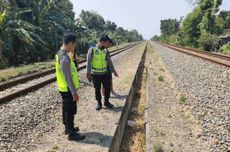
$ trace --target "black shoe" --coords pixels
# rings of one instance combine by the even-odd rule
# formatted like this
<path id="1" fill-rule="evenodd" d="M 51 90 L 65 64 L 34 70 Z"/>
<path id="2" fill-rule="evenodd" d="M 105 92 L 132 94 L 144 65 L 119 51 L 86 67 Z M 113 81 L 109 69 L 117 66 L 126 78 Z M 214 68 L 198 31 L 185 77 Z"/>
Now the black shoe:
<path id="1" fill-rule="evenodd" d="M 96 108 L 94 108 L 98 111 L 102 109 L 102 104 L 97 104 Z"/>
<path id="2" fill-rule="evenodd" d="M 79 127 L 76 127 L 72 130 L 75 132 L 79 132 L 80 131 Z M 65 133 L 66 135 L 70 133 L 69 132 L 66 128 L 65 130 Z"/>
<path id="3" fill-rule="evenodd" d="M 110 102 L 106 102 L 105 101 L 104 106 L 110 109 L 114 107 Z"/>
<path id="4" fill-rule="evenodd" d="M 80 133 L 72 133 L 74 134 L 69 134 L 68 136 L 68 140 L 72 141 L 76 141 L 83 140 L 85 139 L 85 135 L 84 135 Z"/>

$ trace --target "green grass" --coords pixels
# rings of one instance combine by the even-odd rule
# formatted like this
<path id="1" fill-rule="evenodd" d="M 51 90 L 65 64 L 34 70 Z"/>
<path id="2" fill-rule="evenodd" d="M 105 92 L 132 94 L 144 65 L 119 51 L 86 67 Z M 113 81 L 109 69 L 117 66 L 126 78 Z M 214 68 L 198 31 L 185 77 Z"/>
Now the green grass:
<path id="1" fill-rule="evenodd" d="M 27 74 L 40 71 L 46 69 L 53 67 L 54 67 L 55 62 L 53 61 L 49 62 L 40 62 L 32 64 L 26 65 L 22 65 L 18 67 L 13 67 L 2 70 L 0 70 L 0 82 L 6 81 L 13 78 Z M 111 50 L 110 51 L 118 49 L 126 46 L 130 44 L 128 43 L 124 43 L 118 46 L 111 47 L 109 50 Z M 83 54 L 79 55 L 79 60 L 83 60 L 86 59 L 86 54 Z"/>
<path id="2" fill-rule="evenodd" d="M 47 152 L 56 152 L 59 148 L 57 145 L 53 147 L 52 148 L 52 149 Z"/>
<path id="3" fill-rule="evenodd" d="M 10 79 L 13 78 L 23 75 L 39 71 L 53 67 L 54 67 L 54 61 L 50 61 L 52 62 L 41 62 L 28 65 L 24 65 L 17 67 L 12 67 L 7 69 L 1 70 L 0 71 L 0 82 L 2 82 Z"/>
<path id="4" fill-rule="evenodd" d="M 153 148 L 153 152 L 163 152 L 163 149 L 161 145 L 159 144 L 155 144 Z"/>
<path id="5" fill-rule="evenodd" d="M 161 74 L 158 78 L 159 81 L 164 81 L 163 75 L 162 77 Z"/>
<path id="6" fill-rule="evenodd" d="M 184 95 L 180 95 L 179 101 L 180 99 L 180 104 L 186 103 L 185 102 L 186 99 Z"/>

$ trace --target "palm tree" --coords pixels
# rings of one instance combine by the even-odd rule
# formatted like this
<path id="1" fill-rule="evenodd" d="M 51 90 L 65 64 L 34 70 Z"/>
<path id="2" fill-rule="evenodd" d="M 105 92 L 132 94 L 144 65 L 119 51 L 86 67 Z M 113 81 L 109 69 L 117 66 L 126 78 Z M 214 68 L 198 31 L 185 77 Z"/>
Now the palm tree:
<path id="1" fill-rule="evenodd" d="M 1 59 L 3 53 L 7 57 L 10 64 L 18 64 L 22 61 L 26 61 L 24 58 L 25 54 L 27 54 L 28 60 L 36 60 L 33 58 L 38 58 L 37 53 L 38 55 L 39 50 L 49 50 L 53 48 L 44 42 L 44 40 L 50 40 L 51 35 L 55 33 L 52 29 L 59 29 L 56 27 L 63 28 L 54 21 L 58 19 L 58 15 L 54 16 L 54 14 L 47 16 L 48 12 L 52 5 L 54 5 L 54 0 L 48 0 L 50 1 L 45 0 L 39 1 L 25 1 L 23 4 L 23 1 L 18 2 L 17 0 L 13 1 L 6 1 L 4 2 L 1 0 L 0 4 L 2 4 L 0 8 L 0 55 Z M 54 35 L 52 36 L 54 39 L 58 36 Z M 11 56 L 15 56 L 17 58 L 16 60 Z M 52 45 L 54 43 L 48 43 Z"/>
<path id="2" fill-rule="evenodd" d="M 12 9 L 9 4 L 8 6 L 6 6 L 4 10 L 0 15 L 0 43 L 1 57 L 4 52 L 1 50 L 6 50 L 6 56 L 10 54 L 8 52 L 10 49 L 12 54 L 13 52 L 13 55 L 17 55 L 18 51 L 24 49 L 22 50 L 28 51 L 28 49 L 33 47 L 38 44 L 45 44 L 38 34 L 36 34 L 37 31 L 41 31 L 41 28 L 30 23 L 22 19 L 21 18 L 22 15 L 32 12 L 32 8 L 24 8 L 26 9 L 20 8 L 13 8 L 14 10 L 13 12 Z M 13 59 L 10 62 L 12 61 L 13 63 L 18 64 L 17 62 L 21 60 L 17 60 Z M 19 58 L 21 57 L 16 57 Z"/>

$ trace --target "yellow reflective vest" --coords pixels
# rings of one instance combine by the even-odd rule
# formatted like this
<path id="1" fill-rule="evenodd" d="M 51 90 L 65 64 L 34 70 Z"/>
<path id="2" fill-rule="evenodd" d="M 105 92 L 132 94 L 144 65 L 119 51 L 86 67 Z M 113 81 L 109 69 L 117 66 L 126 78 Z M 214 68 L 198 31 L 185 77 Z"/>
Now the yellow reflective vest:
<path id="1" fill-rule="evenodd" d="M 60 60 L 61 54 L 60 56 L 58 52 L 55 57 L 56 57 L 56 61 L 55 65 L 56 71 L 56 76 L 57 80 L 58 90 L 62 92 L 68 92 L 68 86 L 62 70 L 61 67 L 60 62 L 59 58 Z M 73 61 L 71 60 L 70 61 L 71 74 L 72 78 L 75 88 L 78 89 L 80 87 L 79 80 L 79 78 L 77 70 L 75 65 Z"/>
<path id="2" fill-rule="evenodd" d="M 91 63 L 92 71 L 95 73 L 106 73 L 107 71 L 106 53 L 106 50 L 104 49 L 94 48 L 93 51 L 93 57 Z"/>

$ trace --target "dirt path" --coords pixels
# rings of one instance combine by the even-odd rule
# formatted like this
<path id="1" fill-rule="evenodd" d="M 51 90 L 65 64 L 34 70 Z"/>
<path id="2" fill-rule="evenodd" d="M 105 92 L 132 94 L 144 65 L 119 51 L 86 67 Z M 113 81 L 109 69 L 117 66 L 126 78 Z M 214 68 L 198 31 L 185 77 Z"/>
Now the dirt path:
<path id="1" fill-rule="evenodd" d="M 93 151 L 98 152 L 108 151 L 114 133 L 124 104 L 125 99 L 127 95 L 133 79 L 135 72 L 144 49 L 144 43 L 138 47 L 129 51 L 122 56 L 119 57 L 119 59 L 114 60 L 115 67 L 117 70 L 120 76 L 119 78 L 114 78 L 114 87 L 115 92 L 119 94 L 121 98 L 117 98 L 112 95 L 111 101 L 116 107 L 112 110 L 103 109 L 98 112 L 95 110 L 96 102 L 94 98 L 94 90 L 91 86 L 86 86 L 80 89 L 79 95 L 81 96 L 78 105 L 78 113 L 75 118 L 75 123 L 81 128 L 81 132 L 85 133 L 86 137 L 85 141 L 79 142 L 71 142 L 67 140 L 67 136 L 63 134 L 63 126 L 61 122 L 61 110 L 56 113 L 57 120 L 59 125 L 50 132 L 45 133 L 35 144 L 35 149 L 32 151 L 64 151 L 75 152 L 73 151 L 81 152 L 85 151 L 89 152 Z M 129 57 L 127 60 L 127 56 Z"/>
<path id="2" fill-rule="evenodd" d="M 148 121 L 150 130 L 149 134 L 150 138 L 148 142 L 149 151 L 171 151 L 178 152 L 182 151 L 191 152 L 202 152 L 207 151 L 206 147 L 207 143 L 203 142 L 200 136 L 202 132 L 202 128 L 199 122 L 195 119 L 193 117 L 188 107 L 183 104 L 184 100 L 184 96 L 175 87 L 175 82 L 171 76 L 169 72 L 164 66 L 161 60 L 154 50 L 153 46 L 149 44 L 148 48 L 148 52 L 146 61 L 146 65 L 148 69 L 148 105 L 149 103 L 148 112 Z"/>

